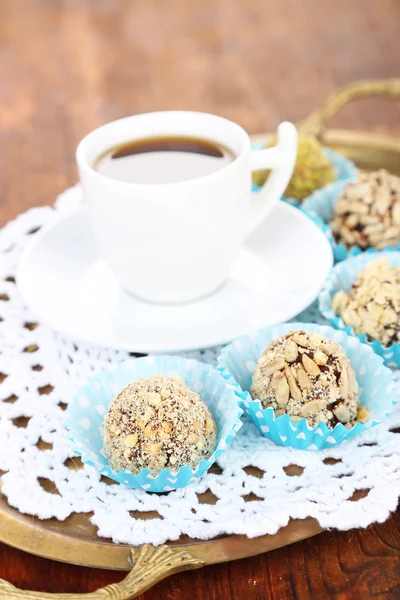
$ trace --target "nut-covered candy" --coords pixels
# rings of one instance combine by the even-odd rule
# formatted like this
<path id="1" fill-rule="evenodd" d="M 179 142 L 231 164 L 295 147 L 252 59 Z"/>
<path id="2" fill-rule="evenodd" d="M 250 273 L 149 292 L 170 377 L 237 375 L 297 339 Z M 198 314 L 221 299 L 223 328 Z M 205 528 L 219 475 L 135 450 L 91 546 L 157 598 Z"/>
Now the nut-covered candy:
<path id="1" fill-rule="evenodd" d="M 183 464 L 195 468 L 203 458 L 209 458 L 216 444 L 217 427 L 211 413 L 198 394 L 190 390 L 179 377 L 166 377 L 162 375 L 155 375 L 145 379 L 140 379 L 126 386 L 112 401 L 104 420 L 104 452 L 113 470 L 117 472 L 124 468 L 136 475 L 142 468 L 148 468 L 154 476 L 164 467 L 176 472 Z"/>
<path id="2" fill-rule="evenodd" d="M 285 192 L 286 197 L 296 198 L 297 200 L 301 201 L 316 190 L 335 180 L 335 170 L 331 161 L 325 153 L 323 147 L 314 135 L 307 135 L 300 132 L 298 136 L 298 144 L 296 162 L 292 175 Z M 257 185 L 263 186 L 269 174 L 268 170 L 257 171 L 253 175 L 253 180 Z M 268 146 L 275 145 L 276 141 L 274 138 L 268 141 Z"/>
<path id="3" fill-rule="evenodd" d="M 387 258 L 381 258 L 370 262 L 360 271 L 357 281 L 353 284 L 352 289 L 348 292 L 341 290 L 334 295 L 332 303 L 332 310 L 341 317 L 345 325 L 353 327 L 356 334 L 366 333 L 368 340 L 378 339 L 386 347 L 400 341 L 400 269 L 392 266 Z"/>
<path id="4" fill-rule="evenodd" d="M 360 173 L 358 181 L 347 184 L 336 203 L 334 215 L 331 224 L 332 231 L 337 242 L 343 244 L 348 247 L 357 246 L 363 249 L 370 247 L 378 249 L 396 245 L 400 242 L 400 178 L 391 174 L 384 169 L 369 173 Z"/>
<path id="5" fill-rule="evenodd" d="M 350 428 L 356 421 L 359 404 L 358 384 L 350 362 L 341 346 L 334 341 L 327 339 L 316 333 L 308 333 L 304 331 L 294 331 L 273 341 L 262 354 L 255 370 L 250 391 L 253 398 L 260 400 L 264 408 L 272 407 L 277 417 L 287 412 L 295 423 L 301 418 L 306 418 L 312 427 L 323 421 L 331 429 L 339 422 Z"/>

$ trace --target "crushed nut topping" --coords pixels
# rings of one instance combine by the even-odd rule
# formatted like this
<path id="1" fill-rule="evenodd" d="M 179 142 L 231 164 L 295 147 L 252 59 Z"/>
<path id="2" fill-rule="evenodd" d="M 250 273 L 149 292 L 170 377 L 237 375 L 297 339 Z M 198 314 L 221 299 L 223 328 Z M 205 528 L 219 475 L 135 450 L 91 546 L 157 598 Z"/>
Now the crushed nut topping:
<path id="1" fill-rule="evenodd" d="M 135 381 L 119 392 L 110 405 L 104 420 L 104 452 L 113 470 L 117 472 L 124 468 L 134 474 L 145 468 L 149 468 L 152 474 L 156 475 L 162 468 L 169 468 L 174 472 L 184 465 L 195 468 L 203 458 L 209 458 L 216 444 L 217 427 L 210 411 L 198 394 L 190 390 L 179 377 L 166 377 L 162 375 L 155 375 L 148 378 Z"/>
<path id="2" fill-rule="evenodd" d="M 358 384 L 350 362 L 341 346 L 334 341 L 315 333 L 310 334 L 304 331 L 293 331 L 271 343 L 261 356 L 254 373 L 250 391 L 253 398 L 260 400 L 264 408 L 273 407 L 277 416 L 287 413 L 295 423 L 305 417 L 312 427 L 323 421 L 330 429 L 340 422 L 349 427 L 354 426 L 359 408 Z"/>
<path id="3" fill-rule="evenodd" d="M 352 285 L 352 289 L 348 292 L 341 290 L 334 295 L 332 303 L 332 310 L 341 317 L 345 324 L 354 328 L 356 334 L 365 333 L 369 341 L 377 339 L 386 347 L 400 341 L 400 269 L 392 266 L 387 258 L 381 258 L 370 262 L 360 271 L 357 281 Z"/>
<path id="4" fill-rule="evenodd" d="M 396 245 L 400 242 L 400 178 L 391 174 L 384 169 L 369 173 L 360 173 L 358 181 L 347 185 L 338 199 L 335 206 L 335 211 L 331 224 L 332 231 L 337 242 L 343 244 L 348 247 L 357 246 L 364 249 L 371 247 L 378 249 Z"/>

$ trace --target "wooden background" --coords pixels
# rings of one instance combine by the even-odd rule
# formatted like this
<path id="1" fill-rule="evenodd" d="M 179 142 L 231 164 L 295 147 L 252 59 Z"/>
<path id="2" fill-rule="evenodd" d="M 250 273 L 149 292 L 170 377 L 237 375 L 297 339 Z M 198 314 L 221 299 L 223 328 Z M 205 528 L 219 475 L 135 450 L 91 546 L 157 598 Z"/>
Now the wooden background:
<path id="1" fill-rule="evenodd" d="M 76 181 L 74 150 L 81 136 L 102 123 L 137 112 L 177 108 L 215 112 L 237 121 L 251 133 L 274 129 L 281 119 L 302 120 L 338 87 L 354 79 L 400 76 L 400 2 L 396 0 L 200 0 L 0 0 L 0 225 L 31 206 L 52 203 L 59 192 Z M 190 600 L 323 599 L 400 599 L 400 517 L 395 514 L 388 522 L 362 531 L 330 532 L 263 556 L 178 575 L 158 585 L 141 599 Z M 120 579 L 122 574 L 75 567 L 36 558 L 0 545 L 0 576 L 26 589 L 78 592 L 88 591 Z M 400 103 L 370 99 L 346 108 L 331 125 L 400 133 Z"/>

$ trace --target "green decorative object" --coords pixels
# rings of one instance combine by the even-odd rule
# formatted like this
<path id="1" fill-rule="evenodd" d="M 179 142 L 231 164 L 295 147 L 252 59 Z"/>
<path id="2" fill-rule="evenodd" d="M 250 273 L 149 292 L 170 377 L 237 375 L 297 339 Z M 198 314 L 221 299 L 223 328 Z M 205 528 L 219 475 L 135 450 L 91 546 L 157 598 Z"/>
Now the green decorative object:
<path id="1" fill-rule="evenodd" d="M 325 154 L 322 146 L 318 141 L 315 136 L 300 133 L 298 137 L 298 150 L 296 163 L 293 174 L 285 192 L 285 197 L 302 200 L 316 190 L 335 180 L 335 173 L 333 164 Z M 253 182 L 260 186 L 263 185 L 269 173 L 268 169 L 254 173 L 253 178 Z"/>

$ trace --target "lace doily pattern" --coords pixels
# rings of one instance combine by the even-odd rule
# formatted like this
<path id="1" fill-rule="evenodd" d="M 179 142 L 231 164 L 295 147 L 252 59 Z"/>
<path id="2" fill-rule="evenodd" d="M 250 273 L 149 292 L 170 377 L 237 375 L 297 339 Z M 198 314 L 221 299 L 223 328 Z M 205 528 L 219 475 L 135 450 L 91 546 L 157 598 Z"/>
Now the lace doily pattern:
<path id="1" fill-rule="evenodd" d="M 65 409 L 78 385 L 91 375 L 108 365 L 127 358 L 129 353 L 98 348 L 68 340 L 37 322 L 20 298 L 14 277 L 20 253 L 38 229 L 49 226 L 75 207 L 80 195 L 76 187 L 60 196 L 55 208 L 45 207 L 28 211 L 0 230 L 0 474 L 2 478 L 2 491 L 10 505 L 22 512 L 43 519 L 55 518 L 63 521 L 74 513 L 87 513 L 99 536 L 134 545 L 145 543 L 160 544 L 186 534 L 192 538 L 209 539 L 222 534 L 244 534 L 251 537 L 275 533 L 292 519 L 316 518 L 323 528 L 347 529 L 384 521 L 396 507 L 400 493 L 400 410 L 396 410 L 386 423 L 334 448 L 321 452 L 306 452 L 278 446 L 260 436 L 251 422 L 246 422 L 231 446 L 209 473 L 186 488 L 163 495 L 151 494 L 111 482 L 73 456 L 64 425 Z M 184 354 L 215 364 L 219 348 Z M 295 320 L 323 323 L 315 305 Z M 154 518 L 141 519 L 143 512 Z"/>

